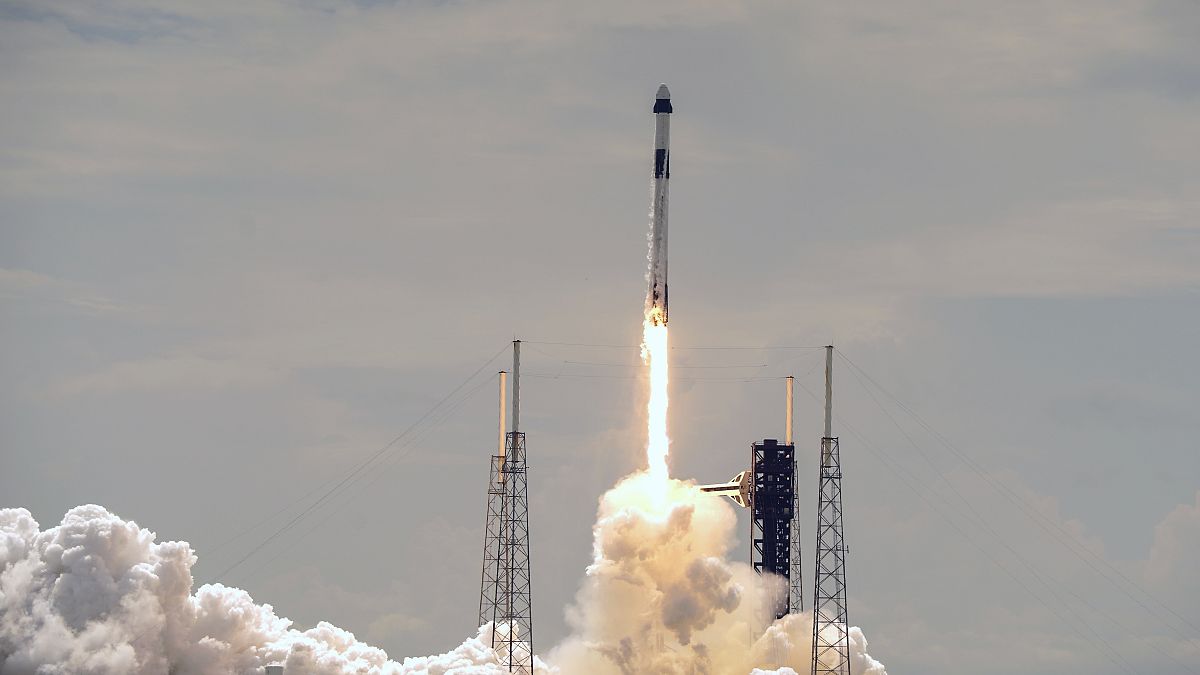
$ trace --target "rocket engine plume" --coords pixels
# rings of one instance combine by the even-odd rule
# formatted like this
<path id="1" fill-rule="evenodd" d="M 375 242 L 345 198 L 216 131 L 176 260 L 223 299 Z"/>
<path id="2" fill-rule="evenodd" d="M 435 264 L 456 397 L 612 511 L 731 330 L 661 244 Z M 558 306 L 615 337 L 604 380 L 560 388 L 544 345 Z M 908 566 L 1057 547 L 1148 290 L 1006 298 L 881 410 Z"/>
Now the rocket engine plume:
<path id="1" fill-rule="evenodd" d="M 654 324 L 650 316 L 646 318 L 643 335 L 642 355 L 649 368 L 649 378 L 650 392 L 648 406 L 648 428 L 647 457 L 649 474 L 660 482 L 665 482 L 669 476 L 667 461 L 669 450 L 669 440 L 667 424 L 668 400 L 668 333 L 667 326 Z"/>
<path id="2" fill-rule="evenodd" d="M 658 88 L 653 112 L 655 117 L 653 180 L 648 260 L 648 284 L 643 327 L 642 357 L 649 369 L 650 383 L 647 451 L 648 473 L 659 482 L 665 482 L 669 476 L 667 462 L 669 443 L 667 422 L 668 402 L 668 344 L 667 225 L 669 165 L 669 129 L 672 107 L 668 87 L 664 84 Z"/>
<path id="3" fill-rule="evenodd" d="M 792 614 L 773 621 L 773 600 L 783 587 L 780 577 L 757 574 L 749 564 L 735 560 L 737 513 L 730 503 L 703 492 L 689 481 L 659 480 L 641 471 L 625 478 L 601 497 L 593 533 L 593 558 L 574 602 L 566 614 L 573 633 L 546 655 L 546 661 L 562 675 L 727 675 L 792 675 L 811 672 L 812 613 Z M 867 643 L 858 627 L 850 627 L 851 671 L 855 675 L 886 675 L 886 669 L 866 652 Z"/>

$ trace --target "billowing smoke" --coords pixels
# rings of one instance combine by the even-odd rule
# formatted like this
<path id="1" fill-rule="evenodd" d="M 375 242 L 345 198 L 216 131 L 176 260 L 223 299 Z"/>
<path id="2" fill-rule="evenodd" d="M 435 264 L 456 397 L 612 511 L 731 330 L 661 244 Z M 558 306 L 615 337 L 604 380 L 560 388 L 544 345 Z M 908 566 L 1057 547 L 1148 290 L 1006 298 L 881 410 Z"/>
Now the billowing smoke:
<path id="1" fill-rule="evenodd" d="M 735 511 L 725 500 L 702 492 L 690 483 L 669 479 L 665 488 L 651 474 L 639 473 L 626 478 L 602 497 L 594 533 L 594 559 L 568 617 L 575 634 L 546 655 L 549 662 L 566 674 L 636 674 L 771 673 L 808 672 L 811 667 L 811 614 L 792 615 L 771 624 L 770 598 L 782 591 L 780 578 L 761 578 L 745 563 L 729 562 L 737 520 Z M 866 654 L 866 642 L 858 628 L 851 628 L 853 675 L 886 675 L 883 666 Z"/>
<path id="2" fill-rule="evenodd" d="M 264 665 L 282 664 L 289 673 L 323 675 L 496 675 L 504 672 L 490 647 L 490 625 L 447 654 L 393 661 L 381 650 L 359 642 L 351 633 L 324 622 L 302 632 L 241 590 L 217 584 L 201 586 L 193 592 L 191 570 L 196 558 L 187 542 L 156 542 L 154 533 L 92 504 L 69 510 L 60 525 L 43 530 L 25 509 L 0 509 L 0 675 L 260 674 Z M 812 618 L 804 613 L 769 624 L 767 602 L 777 580 L 759 578 L 746 564 L 730 562 L 737 517 L 726 502 L 679 480 L 666 483 L 641 472 L 625 479 L 602 497 L 594 533 L 594 561 L 567 616 L 573 634 L 536 664 L 539 673 L 570 675 L 646 673 L 808 673 Z M 853 675 L 885 675 L 884 667 L 868 655 L 861 631 L 852 628 Z"/>
<path id="3" fill-rule="evenodd" d="M 0 675 L 125 675 L 170 673 L 184 675 L 262 674 L 264 665 L 283 664 L 288 672 L 317 675 L 366 674 L 440 675 L 451 672 L 467 675 L 492 675 L 507 672 L 496 664 L 487 627 L 448 654 L 392 662 L 383 651 L 357 641 L 351 633 L 324 622 L 304 632 L 290 628 L 291 621 L 277 616 L 270 605 L 257 605 L 245 591 L 217 584 L 200 586 L 193 594 L 191 568 L 197 559 L 187 542 L 155 542 L 155 534 L 96 505 L 72 508 L 59 526 L 42 531 L 26 509 L 0 509 Z"/>

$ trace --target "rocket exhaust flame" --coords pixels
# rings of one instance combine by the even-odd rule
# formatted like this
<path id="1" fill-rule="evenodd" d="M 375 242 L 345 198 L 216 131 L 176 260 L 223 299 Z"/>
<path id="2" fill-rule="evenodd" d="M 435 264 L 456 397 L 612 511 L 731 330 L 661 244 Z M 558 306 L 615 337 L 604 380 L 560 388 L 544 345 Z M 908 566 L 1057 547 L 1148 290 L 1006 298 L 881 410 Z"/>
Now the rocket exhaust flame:
<path id="1" fill-rule="evenodd" d="M 647 315 L 644 326 L 642 356 L 649 368 L 650 397 L 647 409 L 648 415 L 648 435 L 647 450 L 648 472 L 652 477 L 665 482 L 669 476 L 667 464 L 667 457 L 669 453 L 669 442 L 667 422 L 668 402 L 668 330 L 666 325 L 654 323 L 653 315 Z"/>

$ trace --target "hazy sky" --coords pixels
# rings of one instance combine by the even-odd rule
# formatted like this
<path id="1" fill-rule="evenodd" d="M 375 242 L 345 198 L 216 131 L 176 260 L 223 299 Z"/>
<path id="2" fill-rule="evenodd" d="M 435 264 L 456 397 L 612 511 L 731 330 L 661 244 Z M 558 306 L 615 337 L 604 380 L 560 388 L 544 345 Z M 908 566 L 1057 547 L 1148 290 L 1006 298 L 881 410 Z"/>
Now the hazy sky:
<path id="1" fill-rule="evenodd" d="M 0 506 L 27 506 L 46 528 L 77 503 L 95 502 L 198 550 L 197 582 L 210 582 L 287 521 L 295 506 L 238 540 L 230 538 L 351 469 L 415 422 L 511 339 L 632 346 L 640 336 L 654 90 L 661 80 L 673 91 L 671 238 L 672 342 L 681 346 L 812 346 L 832 343 L 954 445 L 948 448 L 880 393 L 885 414 L 840 360 L 837 405 L 846 482 L 850 615 L 893 674 L 1200 673 L 1200 358 L 1200 4 L 1192 0 L 1007 2 L 482 2 L 0 2 Z M 329 508 L 323 507 L 222 577 L 304 625 L 326 618 L 399 657 L 444 651 L 475 631 L 488 458 L 495 441 L 494 378 L 503 355 L 418 428 L 424 433 Z M 588 561 L 596 497 L 642 457 L 636 349 L 529 344 L 522 410 L 530 460 L 536 638 L 547 647 L 567 633 L 563 615 Z M 818 351 L 677 349 L 672 415 L 673 473 L 710 483 L 743 469 L 751 440 L 782 435 L 783 374 L 818 392 Z M 818 404 L 800 393 L 797 438 L 815 453 L 820 433 Z M 815 501 L 815 470 L 806 470 L 803 503 Z"/>

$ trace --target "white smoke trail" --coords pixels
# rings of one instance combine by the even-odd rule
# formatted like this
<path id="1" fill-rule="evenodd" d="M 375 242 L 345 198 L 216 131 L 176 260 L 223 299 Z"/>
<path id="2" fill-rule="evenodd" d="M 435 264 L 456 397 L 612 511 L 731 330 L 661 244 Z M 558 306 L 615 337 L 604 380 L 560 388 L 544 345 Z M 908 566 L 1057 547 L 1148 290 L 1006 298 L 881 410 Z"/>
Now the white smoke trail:
<path id="1" fill-rule="evenodd" d="M 42 530 L 26 509 L 0 509 L 0 675 L 102 675 L 171 673 L 175 675 L 260 674 L 264 665 L 282 664 L 289 673 L 314 675 L 496 675 L 504 673 L 490 647 L 490 625 L 446 654 L 393 661 L 381 650 L 359 642 L 353 634 L 325 622 L 302 632 L 241 590 L 213 583 L 193 590 L 191 569 L 197 559 L 187 542 L 156 542 L 154 533 L 91 504 L 70 510 L 58 526 Z M 594 534 L 594 558 L 568 616 L 573 634 L 536 664 L 538 673 L 553 675 L 752 673 L 783 675 L 808 672 L 811 650 L 811 616 L 793 615 L 768 625 L 764 613 L 778 580 L 760 578 L 747 564 L 730 561 L 737 514 L 724 500 L 699 491 L 692 484 L 638 473 L 624 479 L 601 498 Z M 853 675 L 887 675 L 883 666 L 869 656 L 860 629 L 850 629 Z"/>

